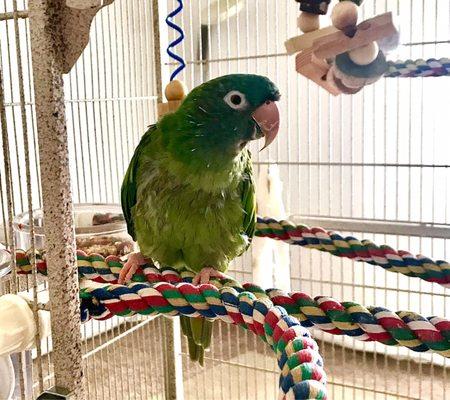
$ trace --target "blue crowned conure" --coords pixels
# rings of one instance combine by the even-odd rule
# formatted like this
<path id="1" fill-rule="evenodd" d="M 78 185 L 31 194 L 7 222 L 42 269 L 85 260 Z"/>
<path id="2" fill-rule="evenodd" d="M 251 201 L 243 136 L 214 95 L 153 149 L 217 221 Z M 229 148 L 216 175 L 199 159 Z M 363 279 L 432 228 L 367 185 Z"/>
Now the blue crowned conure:
<path id="1" fill-rule="evenodd" d="M 121 202 L 129 233 L 138 244 L 141 252 L 130 255 L 120 274 L 119 283 L 129 281 L 138 268 L 149 259 L 157 262 L 161 265 L 182 269 L 186 268 L 196 273 L 193 284 L 208 283 L 211 277 L 222 277 L 230 262 L 248 248 L 255 231 L 256 217 L 255 191 L 250 152 L 245 148 L 249 141 L 265 137 L 265 147 L 275 139 L 279 128 L 279 113 L 276 104 L 280 96 L 277 87 L 266 77 L 248 74 L 232 74 L 211 80 L 193 89 L 175 112 L 165 115 L 145 133 L 135 151 L 123 181 L 121 192 Z M 204 351 L 211 344 L 212 322 L 203 318 L 181 317 L 182 331 L 188 338 L 190 358 L 203 364 Z"/>

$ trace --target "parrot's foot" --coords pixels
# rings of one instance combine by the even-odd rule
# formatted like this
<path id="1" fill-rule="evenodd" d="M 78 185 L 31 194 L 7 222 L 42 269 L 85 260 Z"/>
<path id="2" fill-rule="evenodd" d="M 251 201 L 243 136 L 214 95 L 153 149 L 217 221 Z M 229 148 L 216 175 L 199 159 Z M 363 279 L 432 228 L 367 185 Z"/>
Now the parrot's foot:
<path id="1" fill-rule="evenodd" d="M 148 263 L 148 260 L 139 252 L 130 254 L 127 260 L 123 266 L 120 272 L 118 280 L 118 284 L 123 284 L 129 282 L 140 266 Z"/>
<path id="2" fill-rule="evenodd" d="M 219 271 L 211 267 L 205 267 L 207 268 L 204 268 L 193 278 L 192 282 L 194 285 L 201 284 L 205 284 L 210 282 L 211 278 L 211 277 L 224 278 L 225 278 L 225 275 Z"/>

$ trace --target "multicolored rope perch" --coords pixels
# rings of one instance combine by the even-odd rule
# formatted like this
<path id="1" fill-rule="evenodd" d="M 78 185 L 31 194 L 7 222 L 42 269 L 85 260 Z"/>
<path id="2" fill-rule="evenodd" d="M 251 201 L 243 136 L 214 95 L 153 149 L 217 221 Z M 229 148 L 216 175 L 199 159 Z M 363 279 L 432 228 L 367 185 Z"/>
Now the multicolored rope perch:
<path id="1" fill-rule="evenodd" d="M 450 287 L 450 264 L 442 260 L 435 261 L 422 255 L 415 256 L 406 251 L 395 250 L 386 245 L 379 246 L 366 239 L 360 240 L 350 236 L 345 237 L 335 232 L 328 232 L 319 227 L 309 227 L 305 225 L 296 225 L 289 221 L 279 221 L 267 217 L 263 218 L 258 217 L 255 235 L 280 240 L 293 245 L 297 245 L 326 252 L 336 256 L 348 258 L 356 261 L 360 261 L 379 266 L 391 272 L 396 272 L 411 277 L 416 277 L 429 282 L 437 283 L 445 287 Z M 117 278 L 114 274 L 118 274 L 118 267 L 120 270 L 120 262 L 114 267 L 114 261 L 110 260 L 111 266 L 116 272 L 111 275 L 111 270 L 98 270 L 94 273 L 102 275 L 100 282 L 114 282 Z M 20 273 L 27 273 L 31 271 L 31 266 L 25 263 L 19 253 L 18 267 Z M 40 272 L 46 275 L 46 269 L 38 255 L 37 267 Z M 87 279 L 97 279 L 87 275 Z"/>
<path id="2" fill-rule="evenodd" d="M 224 287 L 219 290 L 211 284 L 204 284 L 197 286 L 182 281 L 175 285 L 161 280 L 154 284 L 133 283 L 128 286 L 114 285 L 99 289 L 85 289 L 81 291 L 82 309 L 82 320 L 92 318 L 104 320 L 114 315 L 127 316 L 135 314 L 154 315 L 163 314 L 172 316 L 183 315 L 194 317 L 201 316 L 212 319 L 219 319 L 227 323 L 235 324 L 254 333 L 270 345 L 276 354 L 281 372 L 279 386 L 281 395 L 293 399 L 326 399 L 325 383 L 326 379 L 322 359 L 318 352 L 318 346 L 307 331 L 296 318 L 289 316 L 284 308 L 276 306 L 266 297 L 259 298 L 257 294 L 247 291 L 237 292 L 233 287 Z M 171 274 L 165 273 L 166 280 Z"/>
<path id="3" fill-rule="evenodd" d="M 286 310 L 288 314 L 297 318 L 303 327 L 314 327 L 332 334 L 347 335 L 363 341 L 375 341 L 388 345 L 400 345 L 419 352 L 431 350 L 446 357 L 450 357 L 450 320 L 433 316 L 426 318 L 413 312 L 401 311 L 394 312 L 381 307 L 365 307 L 353 302 L 339 302 L 329 297 L 319 296 L 312 298 L 301 291 L 288 294 L 276 289 L 264 290 L 257 286 L 250 284 L 241 285 L 232 279 L 212 282 L 217 286 L 210 285 L 195 287 L 187 283 L 193 278 L 193 273 L 186 271 L 179 273 L 172 269 L 160 270 L 151 265 L 145 265 L 133 278 L 134 283 L 127 286 L 114 284 L 98 289 L 86 289 L 81 292 L 83 321 L 90 318 L 106 319 L 116 315 L 128 316 L 137 313 L 144 314 L 165 313 L 172 315 L 184 312 L 178 308 L 185 305 L 189 311 L 200 308 L 201 312 L 214 314 L 219 318 L 233 318 L 233 313 L 237 313 L 244 307 L 240 303 L 240 296 L 243 291 L 250 293 L 260 300 L 266 299 Z M 88 256 L 79 250 L 78 255 L 79 275 L 82 277 L 100 282 L 116 283 L 122 264 L 118 257 L 110 256 L 105 259 L 98 255 Z M 17 259 L 21 273 L 28 269 L 29 262 L 25 253 L 19 251 Z M 45 261 L 38 259 L 37 266 L 40 273 L 46 270 Z"/>
<path id="4" fill-rule="evenodd" d="M 422 59 L 401 61 L 388 61 L 389 68 L 384 76 L 388 78 L 403 77 L 407 78 L 420 77 L 437 77 L 450 75 L 450 58 L 444 58 L 438 59 L 432 58 L 426 60 Z"/>
<path id="5" fill-rule="evenodd" d="M 296 225 L 289 221 L 278 221 L 271 218 L 258 218 L 256 230 L 256 236 L 265 237 L 281 240 L 293 245 L 298 245 L 330 253 L 336 256 L 349 258 L 358 261 L 362 261 L 379 266 L 389 271 L 403 274 L 410 277 L 417 277 L 427 281 L 437 283 L 445 287 L 450 287 L 450 266 L 448 262 L 439 260 L 435 261 L 427 257 L 420 255 L 415 256 L 406 251 L 397 251 L 386 245 L 378 246 L 369 240 L 359 240 L 350 236 L 344 237 L 335 232 L 328 232 L 319 227 L 310 228 L 304 225 Z"/>

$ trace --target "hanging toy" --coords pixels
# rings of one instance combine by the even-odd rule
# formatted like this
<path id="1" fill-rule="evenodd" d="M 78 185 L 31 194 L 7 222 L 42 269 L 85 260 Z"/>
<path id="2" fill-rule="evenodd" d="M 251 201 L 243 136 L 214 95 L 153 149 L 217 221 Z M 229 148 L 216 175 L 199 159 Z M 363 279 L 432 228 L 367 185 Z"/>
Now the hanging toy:
<path id="1" fill-rule="evenodd" d="M 172 51 L 172 49 L 182 42 L 185 37 L 184 32 L 181 27 L 174 22 L 173 18 L 182 12 L 184 6 L 182 0 L 178 0 L 178 7 L 167 15 L 166 20 L 167 25 L 178 33 L 178 37 L 168 44 L 166 51 L 170 58 L 178 62 L 179 64 L 170 76 L 170 82 L 166 87 L 164 92 L 167 102 L 162 102 L 158 103 L 158 118 L 177 109 L 185 97 L 188 91 L 186 85 L 181 80 L 175 79 L 183 70 L 187 66 L 183 58 Z"/>
<path id="2" fill-rule="evenodd" d="M 315 82 L 333 95 L 346 94 L 355 94 L 365 86 L 374 83 L 389 69 L 382 49 L 388 45 L 391 50 L 398 42 L 398 32 L 393 22 L 392 14 L 389 12 L 364 21 L 358 25 L 358 8 L 363 0 L 341 1 L 334 7 L 331 14 L 332 26 L 320 29 L 318 21 L 319 14 L 324 14 L 325 7 L 321 8 L 317 4 L 326 2 L 299 1 L 302 12 L 298 20 L 298 26 L 304 34 L 287 40 L 285 45 L 289 54 L 298 53 L 296 57 L 296 71 Z"/>
<path id="3" fill-rule="evenodd" d="M 376 82 L 388 68 L 383 52 L 380 51 L 376 41 L 372 41 L 362 46 L 336 56 L 335 63 L 331 67 L 327 75 L 327 82 L 336 87 L 340 91 L 345 94 L 355 94 L 365 86 Z M 345 0 L 337 4 L 332 11 L 331 18 L 333 26 L 346 34 L 350 38 L 355 36 L 357 32 L 358 10 L 358 4 L 352 1 Z"/>

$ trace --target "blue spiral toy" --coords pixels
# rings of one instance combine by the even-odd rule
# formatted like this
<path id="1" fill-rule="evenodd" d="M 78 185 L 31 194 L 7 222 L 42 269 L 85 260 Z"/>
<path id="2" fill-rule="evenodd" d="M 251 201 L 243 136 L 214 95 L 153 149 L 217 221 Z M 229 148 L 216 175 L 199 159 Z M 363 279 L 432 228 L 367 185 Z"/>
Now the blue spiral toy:
<path id="1" fill-rule="evenodd" d="M 179 14 L 183 9 L 183 0 L 177 0 L 178 4 L 178 7 L 170 13 L 168 15 L 165 20 L 168 26 L 178 32 L 179 36 L 170 42 L 166 50 L 167 54 L 173 59 L 179 63 L 178 67 L 173 72 L 170 77 L 170 81 L 173 81 L 176 77 L 186 66 L 185 62 L 183 58 L 171 50 L 184 40 L 185 36 L 182 28 L 173 21 L 173 18 Z"/>

